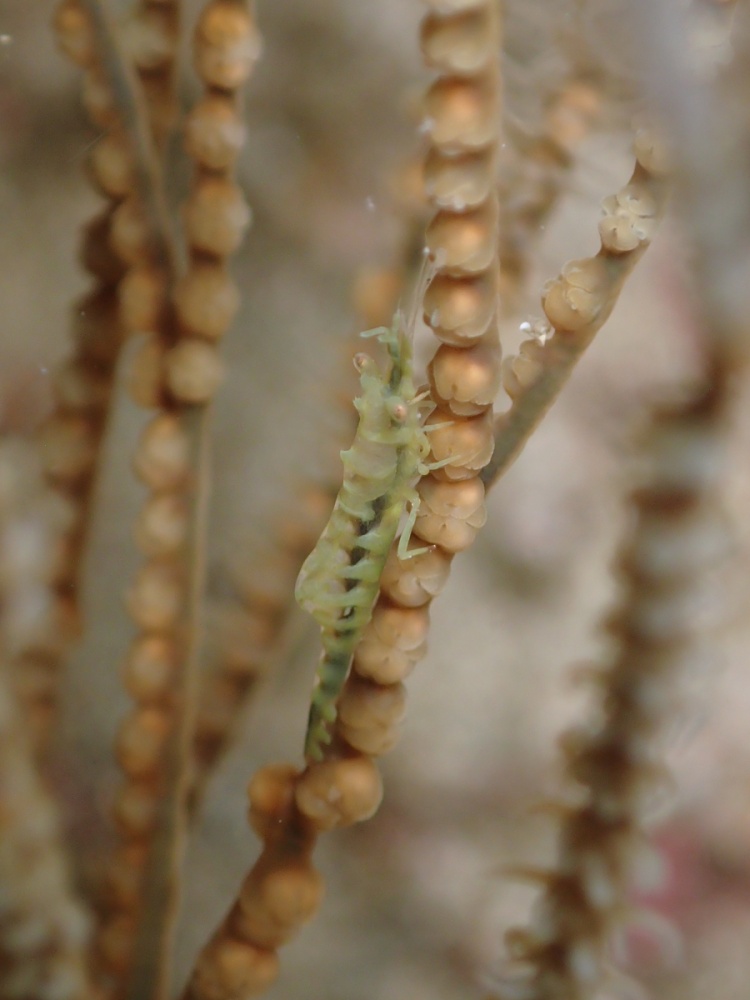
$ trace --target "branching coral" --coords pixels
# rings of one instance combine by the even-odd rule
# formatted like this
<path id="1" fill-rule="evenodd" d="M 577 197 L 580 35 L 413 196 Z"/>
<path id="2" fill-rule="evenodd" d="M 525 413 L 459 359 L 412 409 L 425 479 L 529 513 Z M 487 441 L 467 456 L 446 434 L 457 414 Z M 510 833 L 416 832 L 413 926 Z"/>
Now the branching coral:
<path id="1" fill-rule="evenodd" d="M 272 647 L 283 637 L 294 576 L 338 487 L 309 490 L 287 506 L 294 521 L 281 532 L 274 580 L 260 566 L 257 582 L 243 591 L 245 615 L 216 667 L 200 672 L 206 553 L 209 409 L 224 375 L 219 345 L 243 303 L 229 266 L 251 217 L 236 171 L 247 133 L 240 92 L 261 51 L 254 9 L 242 0 L 207 0 L 197 17 L 191 56 L 202 93 L 182 121 L 180 75 L 185 13 L 177 0 L 138 0 L 123 21 L 101 0 L 62 0 L 54 20 L 61 47 L 84 72 L 84 107 L 98 134 L 89 156 L 89 175 L 107 204 L 86 228 L 81 258 L 94 287 L 76 307 L 74 355 L 56 377 L 56 405 L 38 437 L 46 476 L 59 502 L 49 518 L 62 537 L 31 548 L 40 561 L 24 559 L 25 526 L 1 511 L 0 584 L 3 664 L 0 673 L 0 818 L 4 832 L 0 900 L 0 989 L 19 999 L 164 998 L 170 991 L 175 918 L 189 813 L 200 802 Z M 418 36 L 429 81 L 423 103 L 424 192 L 429 214 L 424 240 L 431 274 L 417 311 L 438 343 L 426 365 L 426 387 L 409 392 L 409 402 L 430 412 L 401 500 L 418 491 L 409 558 L 390 551 L 354 652 L 320 761 L 262 766 L 250 783 L 250 824 L 263 847 L 197 957 L 182 994 L 185 1000 L 240 1000 L 263 993 L 280 974 L 279 951 L 320 910 L 326 886 L 313 858 L 320 836 L 372 818 L 385 794 L 377 758 L 396 748 L 406 713 L 406 680 L 426 651 L 431 603 L 447 585 L 454 557 L 471 548 L 487 520 L 486 495 L 519 455 L 608 317 L 664 214 L 669 164 L 657 132 L 636 132 L 634 173 L 626 186 L 603 202 L 598 254 L 568 263 L 542 293 L 543 322 L 502 366 L 498 328 L 517 309 L 542 224 L 551 217 L 583 135 L 606 115 L 607 93 L 596 74 L 569 67 L 539 104 L 545 108 L 539 128 L 502 125 L 502 5 L 493 0 L 429 0 Z M 655 408 L 644 448 L 650 471 L 629 500 L 631 527 L 616 564 L 621 596 L 607 624 L 612 654 L 595 676 L 599 715 L 564 739 L 565 760 L 579 798 L 556 806 L 560 829 L 555 867 L 519 871 L 543 886 L 529 926 L 507 935 L 512 968 L 498 995 L 521 1000 L 589 998 L 607 978 L 606 943 L 629 916 L 628 893 L 647 852 L 645 806 L 664 774 L 662 735 L 677 713 L 674 693 L 685 665 L 703 657 L 694 608 L 724 543 L 720 463 L 732 377 L 746 358 L 743 284 L 746 213 L 731 209 L 746 188 L 738 150 L 746 131 L 736 96 L 715 128 L 703 85 L 671 50 L 670 78 L 698 96 L 696 119 L 717 141 L 705 152 L 690 117 L 674 116 L 672 160 L 695 254 L 700 382 Z M 131 397 L 150 413 L 132 463 L 147 496 L 133 534 L 143 562 L 125 599 L 136 633 L 125 658 L 122 682 L 132 701 L 117 733 L 115 753 L 121 773 L 112 811 L 118 841 L 101 863 L 93 944 L 67 872 L 60 822 L 36 760 L 51 731 L 60 669 L 81 616 L 81 564 L 91 522 L 92 497 L 123 344 Z M 377 280 L 359 281 L 354 296 L 372 322 L 388 321 L 396 279 L 387 268 Z M 357 542 L 368 544 L 366 517 L 348 523 L 358 535 L 336 555 L 349 563 L 331 574 L 347 617 L 346 588 L 356 586 Z M 32 627 L 14 639 L 19 564 L 40 574 Z M 745 36 L 738 11 L 737 58 L 722 75 L 721 94 L 741 92 Z M 184 141 L 190 188 L 178 215 L 176 135 Z M 664 45 L 662 17 L 637 5 L 633 24 L 652 24 L 654 49 Z M 727 190 L 710 211 L 711 181 L 727 167 Z M 345 215 L 331 226 L 347 249 L 354 229 Z M 402 205 L 409 249 L 424 241 Z M 492 412 L 501 384 L 511 403 L 498 417 Z M 362 447 L 356 461 L 375 462 L 378 455 Z M 375 467 L 363 470 L 369 485 L 379 482 Z M 0 453 L 0 502 L 6 479 Z"/>

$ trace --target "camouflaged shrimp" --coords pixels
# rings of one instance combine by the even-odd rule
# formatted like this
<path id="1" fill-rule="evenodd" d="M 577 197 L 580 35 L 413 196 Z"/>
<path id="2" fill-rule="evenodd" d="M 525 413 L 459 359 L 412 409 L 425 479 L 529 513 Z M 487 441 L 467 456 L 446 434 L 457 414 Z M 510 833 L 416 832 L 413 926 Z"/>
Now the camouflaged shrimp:
<path id="1" fill-rule="evenodd" d="M 352 446 L 341 454 L 345 476 L 329 520 L 317 544 L 302 566 L 294 592 L 299 605 L 311 614 L 321 627 L 323 651 L 312 696 L 305 742 L 305 756 L 316 761 L 322 758 L 324 745 L 331 742 L 330 727 L 337 717 L 336 702 L 345 682 L 359 636 L 370 619 L 378 593 L 380 578 L 403 513 L 409 508 L 409 514 L 397 548 L 401 559 L 427 550 L 406 550 L 420 503 L 414 481 L 429 469 L 424 462 L 431 449 L 422 422 L 425 396 L 416 394 L 413 380 L 412 347 L 401 314 L 397 312 L 392 328 L 379 328 L 361 335 L 378 339 L 388 350 L 390 368 L 383 372 L 371 356 L 358 353 L 353 360 L 360 375 L 361 394 L 354 402 L 360 418 Z"/>

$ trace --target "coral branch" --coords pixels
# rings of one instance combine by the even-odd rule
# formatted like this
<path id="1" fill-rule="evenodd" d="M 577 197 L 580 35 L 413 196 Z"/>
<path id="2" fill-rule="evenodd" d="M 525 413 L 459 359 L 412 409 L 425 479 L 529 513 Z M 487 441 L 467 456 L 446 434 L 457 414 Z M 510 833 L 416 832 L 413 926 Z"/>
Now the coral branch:
<path id="1" fill-rule="evenodd" d="M 239 307 L 239 295 L 227 271 L 228 256 L 238 247 L 251 214 L 231 175 L 244 140 L 238 89 L 248 77 L 259 50 L 258 34 L 247 5 L 239 0 L 211 0 L 200 14 L 194 38 L 194 64 L 207 92 L 186 125 L 186 146 L 196 168 L 184 215 L 189 257 L 186 273 L 175 273 L 173 258 L 166 269 L 157 256 L 139 255 L 138 246 L 143 229 L 136 210 L 125 212 L 119 235 L 141 262 L 129 271 L 121 298 L 131 327 L 149 334 L 136 360 L 130 386 L 136 401 L 159 411 L 145 430 L 136 454 L 136 472 L 150 492 L 135 537 L 147 560 L 128 594 L 128 609 L 140 632 L 128 655 L 124 672 L 136 705 L 119 730 L 116 755 L 126 778 L 116 798 L 115 813 L 121 844 L 108 878 L 106 910 L 99 937 L 99 956 L 113 992 L 134 999 L 165 996 L 169 981 L 169 959 L 182 857 L 192 747 L 203 590 L 206 519 L 208 408 L 223 375 L 217 346 Z M 154 3 L 141 9 L 138 22 L 150 39 L 152 29 L 171 46 L 173 11 Z M 137 34 L 140 55 L 136 60 L 143 75 L 149 68 L 141 57 L 152 50 Z M 163 140 L 164 121 L 151 122 L 158 139 Z M 153 72 L 162 73 L 169 60 L 166 51 Z"/>
<path id="2" fill-rule="evenodd" d="M 703 641 L 700 610 L 714 585 L 711 574 L 728 544 L 718 502 L 726 398 L 726 369 L 707 373 L 712 381 L 683 404 L 656 412 L 645 437 L 650 470 L 646 483 L 630 498 L 636 524 L 617 561 L 623 596 L 607 624 L 614 642 L 611 665 L 596 678 L 602 694 L 602 724 L 568 733 L 562 742 L 571 776 L 584 791 L 583 801 L 563 812 L 556 869 L 543 876 L 544 887 L 528 928 L 510 931 L 506 940 L 512 968 L 495 995 L 503 1000 L 586 1000 L 594 996 L 606 971 L 606 947 L 612 933 L 628 922 L 628 892 L 636 887 L 649 855 L 646 837 L 648 814 L 664 782 L 663 743 L 671 721 L 680 709 L 679 696 L 682 675 L 711 658 Z"/>
<path id="3" fill-rule="evenodd" d="M 94 994 L 89 974 L 89 920 L 73 892 L 64 853 L 57 810 L 37 772 L 32 746 L 19 702 L 14 695 L 15 679 L 8 667 L 17 660 L 18 652 L 34 646 L 44 634 L 54 632 L 54 621 L 50 621 L 54 600 L 49 587 L 56 540 L 53 515 L 56 508 L 44 488 L 41 471 L 23 442 L 0 441 L 0 620 L 2 640 L 0 670 L 0 996 L 22 1000 L 45 1000 L 59 996 L 76 1000 L 93 1000 Z M 18 680 L 30 682 L 22 673 Z"/>
<path id="4" fill-rule="evenodd" d="M 511 399 L 511 408 L 496 419 L 494 427 L 495 447 L 492 459 L 482 472 L 482 480 L 489 489 L 519 455 L 529 437 L 557 397 L 579 359 L 610 315 L 626 279 L 647 248 L 663 213 L 668 190 L 665 155 L 657 140 L 643 130 L 635 140 L 636 166 L 629 183 L 616 195 L 605 200 L 599 227 L 602 245 L 596 256 L 567 264 L 558 278 L 548 284 L 543 293 L 542 303 L 549 325 L 542 337 L 528 340 L 522 344 L 518 356 L 504 366 L 503 384 Z"/>

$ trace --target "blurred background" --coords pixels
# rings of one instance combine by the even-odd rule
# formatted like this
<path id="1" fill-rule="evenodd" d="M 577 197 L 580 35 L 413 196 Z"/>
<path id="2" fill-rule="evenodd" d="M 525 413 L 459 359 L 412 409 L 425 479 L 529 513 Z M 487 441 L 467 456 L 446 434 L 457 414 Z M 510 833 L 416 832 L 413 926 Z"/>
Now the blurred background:
<path id="1" fill-rule="evenodd" d="M 502 932 L 524 916 L 531 894 L 503 877 L 502 866 L 543 861 L 553 845 L 550 823 L 528 807 L 562 790 L 556 738 L 589 708 L 591 692 L 571 681 L 574 667 L 602 655 L 605 642 L 596 627 L 616 594 L 610 566 L 626 519 L 623 499 L 635 473 L 634 443 L 650 402 L 675 392 L 692 373 L 693 318 L 685 277 L 688 260 L 678 218 L 669 218 L 629 282 L 612 317 L 522 456 L 490 496 L 488 524 L 472 551 L 456 559 L 450 583 L 432 609 L 431 651 L 409 681 L 409 709 L 399 746 L 382 761 L 387 796 L 378 815 L 367 825 L 323 838 L 317 857 L 329 885 L 322 913 L 282 954 L 282 975 L 269 996 L 365 1000 L 479 997 L 502 953 Z M 226 341 L 227 376 L 214 415 L 207 656 L 218 643 L 221 613 L 242 580 L 261 577 L 278 511 L 294 514 L 301 483 L 330 478 L 345 414 L 336 397 L 353 392 L 347 359 L 360 324 L 352 291 L 362 268 L 397 268 L 415 226 L 406 180 L 418 150 L 419 96 L 426 83 L 417 43 L 422 6 L 415 0 L 289 0 L 256 4 L 265 48 L 246 92 L 249 139 L 240 170 L 255 222 L 232 269 L 243 291 L 243 311 Z M 683 934 L 682 954 L 671 954 L 648 928 L 629 943 L 660 997 L 743 997 L 750 968 L 750 784 L 747 529 L 741 522 L 750 501 L 748 391 L 740 385 L 726 501 L 737 541 L 727 580 L 720 670 L 686 681 L 684 718 L 676 720 L 670 755 L 676 783 L 653 834 L 665 866 L 655 904 Z M 56 51 L 49 25 L 53 3 L 3 0 L 0 10 L 0 414 L 7 428 L 30 429 L 50 408 L 49 372 L 67 354 L 69 308 L 87 285 L 76 259 L 79 229 L 101 204 L 85 179 L 85 156 L 97 139 L 80 110 L 80 76 Z M 630 178 L 632 125 L 643 112 L 621 0 L 506 0 L 506 198 L 535 178 L 523 150 L 543 129 L 546 109 L 572 77 L 585 79 L 598 100 L 590 131 L 575 147 L 574 164 L 560 179 L 560 198 L 528 241 L 528 276 L 504 328 L 510 350 L 520 339 L 520 323 L 540 318 L 539 291 L 567 260 L 596 253 L 599 204 Z M 131 633 L 120 598 L 140 560 L 129 534 L 142 496 L 128 465 L 145 415 L 119 390 L 108 436 L 86 575 L 86 633 L 70 667 L 57 776 L 78 847 L 97 849 L 116 777 L 110 746 L 126 703 L 118 668 Z M 309 692 L 317 656 L 315 627 L 299 614 L 247 715 L 241 736 L 212 785 L 189 852 L 178 951 L 180 976 L 227 906 L 258 848 L 246 822 L 245 785 L 258 765 L 277 760 L 299 761 Z M 699 44 L 708 63 L 732 55 L 724 4 L 696 4 Z M 172 195 L 177 201 L 187 179 L 176 173 Z M 186 3 L 185 39 L 198 4 Z M 186 72 L 185 101 L 197 92 Z"/>

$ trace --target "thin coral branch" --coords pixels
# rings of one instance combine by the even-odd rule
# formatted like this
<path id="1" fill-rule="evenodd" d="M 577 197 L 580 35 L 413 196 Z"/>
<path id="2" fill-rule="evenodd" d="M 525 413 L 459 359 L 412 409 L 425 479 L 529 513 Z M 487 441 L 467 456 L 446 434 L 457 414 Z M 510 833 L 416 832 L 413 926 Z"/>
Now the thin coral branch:
<path id="1" fill-rule="evenodd" d="M 12 669 L 20 651 L 32 647 L 42 633 L 50 630 L 49 613 L 55 602 L 49 586 L 56 537 L 41 473 L 23 442 L 0 441 L 0 632 L 3 641 L 0 656 L 0 911 L 0 995 L 26 1000 L 65 996 L 75 1000 L 94 1000 L 89 968 L 89 922 L 81 903 L 75 898 L 62 842 L 58 810 L 39 776 L 20 701 L 15 697 L 16 678 Z"/>
<path id="2" fill-rule="evenodd" d="M 147 116 L 141 122 L 146 122 L 155 148 L 163 154 L 163 167 L 168 163 L 168 148 L 178 117 L 177 83 L 179 74 L 178 57 L 182 0 L 137 0 L 117 35 L 122 38 L 122 48 L 135 68 L 140 85 L 138 97 Z"/>
<path id="3" fill-rule="evenodd" d="M 150 845 L 148 863 L 145 868 L 141 903 L 142 913 L 134 943 L 137 957 L 125 996 L 137 1000 L 148 996 L 161 1000 L 168 995 L 171 978 L 171 960 L 186 830 L 186 804 L 192 777 L 194 719 L 198 698 L 198 682 L 205 583 L 205 555 L 209 490 L 209 444 L 210 422 L 208 413 L 193 415 L 191 419 L 197 425 L 194 429 L 187 425 L 187 435 L 195 445 L 195 452 L 190 457 L 190 466 L 194 471 L 197 487 L 193 498 L 186 547 L 191 556 L 190 580 L 184 615 L 187 640 L 184 647 L 177 718 L 162 759 L 164 792 L 155 817 L 155 835 Z"/>
<path id="4" fill-rule="evenodd" d="M 130 387 L 137 402 L 160 411 L 147 427 L 136 454 L 136 471 L 150 492 L 136 530 L 136 540 L 147 559 L 131 588 L 127 606 L 140 632 L 126 660 L 126 682 L 136 704 L 118 734 L 118 759 L 125 776 L 114 807 L 121 840 L 107 886 L 107 905 L 99 936 L 102 967 L 114 992 L 133 1000 L 164 997 L 169 987 L 169 956 L 179 886 L 190 779 L 205 553 L 207 466 L 206 454 L 210 404 L 223 376 L 218 344 L 239 308 L 239 294 L 227 271 L 228 258 L 239 245 L 251 216 L 232 173 L 244 139 L 238 90 L 249 75 L 259 51 L 258 31 L 247 5 L 241 0 L 211 0 L 200 14 L 194 37 L 194 64 L 207 92 L 186 123 L 186 148 L 196 167 L 184 214 L 189 257 L 186 270 L 169 287 L 153 258 L 140 268 L 132 299 L 141 304 L 147 339 L 137 359 Z"/>
<path id="5" fill-rule="evenodd" d="M 180 257 L 174 234 L 164 187 L 163 163 L 149 128 L 150 110 L 136 76 L 129 54 L 123 50 L 119 33 L 106 4 L 106 0 L 71 0 L 72 3 L 79 3 L 90 19 L 93 34 L 92 47 L 96 54 L 96 60 L 111 92 L 111 100 L 133 150 L 136 187 L 142 206 L 143 217 L 150 230 L 152 252 L 163 267 L 175 274 L 178 270 Z"/>
<path id="6" fill-rule="evenodd" d="M 707 384 L 670 410 L 662 406 L 655 414 L 644 438 L 649 467 L 647 482 L 630 497 L 636 524 L 623 546 L 617 567 L 622 584 L 622 598 L 607 623 L 615 644 L 610 665 L 595 678 L 601 693 L 602 722 L 567 734 L 563 743 L 571 777 L 585 791 L 582 800 L 562 811 L 557 866 L 539 877 L 543 887 L 528 927 L 513 929 L 507 937 L 510 966 L 494 995 L 502 1000 L 587 1000 L 597 994 L 607 973 L 607 949 L 610 938 L 632 917 L 627 895 L 642 882 L 650 860 L 647 842 L 648 816 L 665 783 L 664 736 L 680 707 L 680 686 L 685 673 L 712 660 L 700 611 L 710 593 L 716 598 L 715 566 L 727 547 L 726 531 L 717 499 L 721 475 L 728 371 L 720 356 L 714 356 L 715 364 L 706 372 Z"/>
<path id="7" fill-rule="evenodd" d="M 49 737 L 57 696 L 57 681 L 64 658 L 80 627 L 80 570 L 90 522 L 90 504 L 98 469 L 112 395 L 115 370 L 124 331 L 119 321 L 117 291 L 126 267 L 111 245 L 117 211 L 132 184 L 131 158 L 116 117 L 111 114 L 111 97 L 105 84 L 98 87 L 97 100 L 87 102 L 92 120 L 108 132 L 92 150 L 89 163 L 91 179 L 108 204 L 85 229 L 81 261 L 94 280 L 92 290 L 75 305 L 73 316 L 75 346 L 71 357 L 54 376 L 55 410 L 39 431 L 39 443 L 49 481 L 72 513 L 62 544 L 63 550 L 55 583 L 55 604 L 61 627 L 58 642 L 28 649 L 21 659 L 26 677 L 23 699 L 39 750 Z M 92 21 L 82 7 L 67 2 L 57 9 L 55 21 L 61 46 L 77 62 L 86 68 L 91 80 L 99 73 Z M 30 674 L 37 683 L 29 684 Z"/>
<path id="8" fill-rule="evenodd" d="M 626 279 L 649 245 L 664 210 L 668 188 L 665 176 L 666 163 L 663 151 L 649 133 L 641 132 L 636 139 L 636 168 L 626 187 L 615 196 L 606 200 L 600 227 L 602 247 L 594 257 L 568 263 L 559 277 L 545 287 L 542 302 L 549 325 L 540 331 L 541 335 L 522 343 L 519 355 L 505 366 L 504 385 L 511 398 L 511 407 L 496 419 L 494 427 L 495 447 L 491 461 L 482 472 L 482 480 L 489 489 L 519 455 L 529 437 L 554 402 L 581 357 L 612 312 Z"/>

